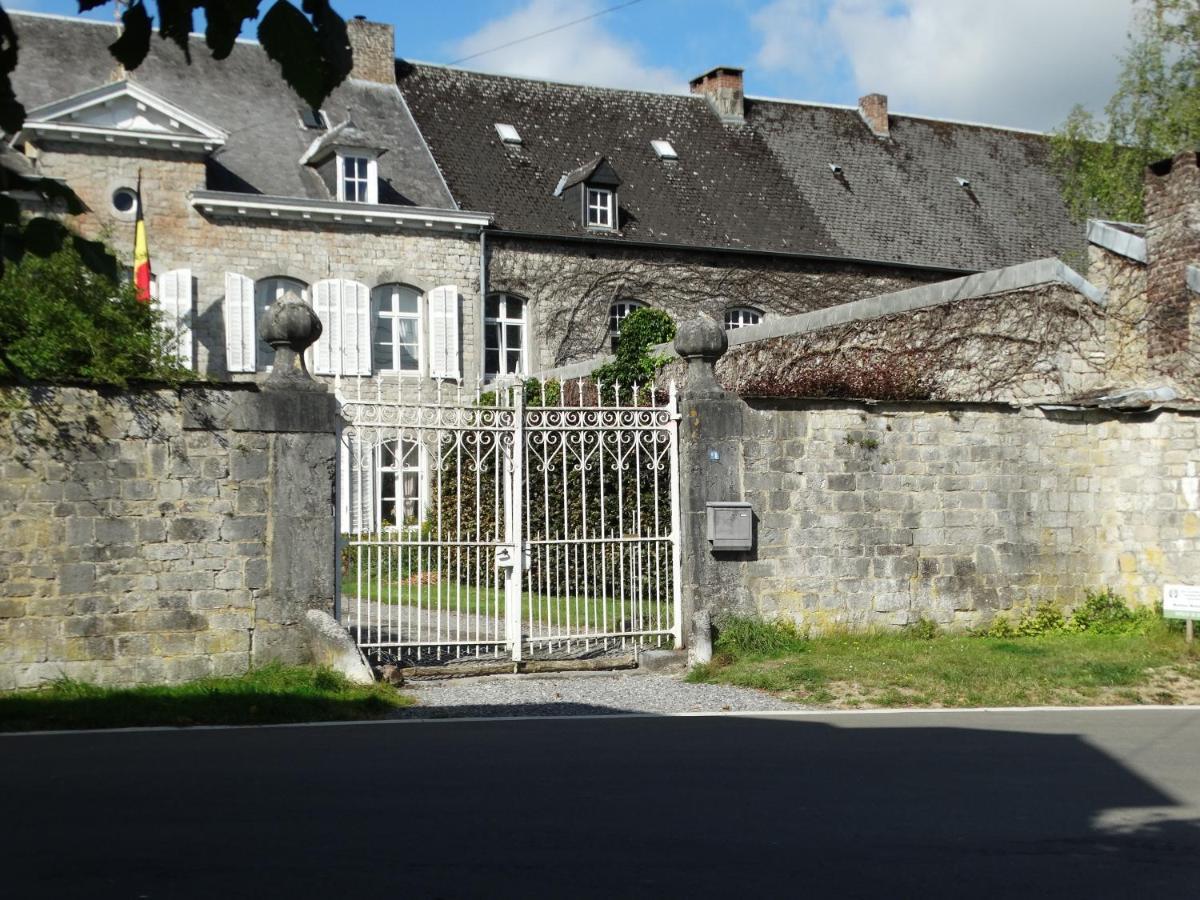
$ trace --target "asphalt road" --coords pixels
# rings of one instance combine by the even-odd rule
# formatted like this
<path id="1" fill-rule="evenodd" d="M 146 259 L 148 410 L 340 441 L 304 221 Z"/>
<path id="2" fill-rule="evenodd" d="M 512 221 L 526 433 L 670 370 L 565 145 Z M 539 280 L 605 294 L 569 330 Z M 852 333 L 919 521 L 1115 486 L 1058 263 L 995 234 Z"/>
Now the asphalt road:
<path id="1" fill-rule="evenodd" d="M 615 897 L 1200 897 L 1200 709 L 1118 711 L 925 713 L 757 717 L 725 716 L 414 722 L 245 729 L 181 730 L 0 737 L 0 895 L 7 897 Z"/>

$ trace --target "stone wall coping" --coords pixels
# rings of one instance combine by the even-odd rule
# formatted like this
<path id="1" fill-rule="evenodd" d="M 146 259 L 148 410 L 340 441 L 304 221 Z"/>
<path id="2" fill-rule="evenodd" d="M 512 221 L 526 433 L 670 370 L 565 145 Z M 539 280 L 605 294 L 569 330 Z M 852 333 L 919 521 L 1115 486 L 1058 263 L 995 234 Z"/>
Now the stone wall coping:
<path id="1" fill-rule="evenodd" d="M 1114 226 L 1127 223 L 1114 223 L 1091 219 L 1087 223 L 1086 237 L 1089 242 L 1119 255 L 1143 264 L 1147 263 L 1146 238 Z"/>
<path id="2" fill-rule="evenodd" d="M 1047 258 L 855 301 L 797 315 L 771 318 L 757 325 L 743 327 L 728 332 L 729 347 L 782 337 L 797 336 L 855 322 L 865 321 L 955 302 L 997 295 L 1055 283 L 1066 285 L 1102 308 L 1106 301 L 1106 293 L 1057 258 Z M 614 357 L 605 356 L 539 373 L 536 377 L 566 379 L 586 376 Z M 672 357 L 677 356 L 671 343 L 655 346 L 654 351 Z"/>
<path id="3" fill-rule="evenodd" d="M 203 430 L 226 429 L 234 431 L 272 433 L 335 433 L 341 420 L 338 401 L 332 392 L 316 392 L 290 390 L 276 391 L 215 391 L 203 389 L 193 389 L 182 392 L 182 416 L 184 430 Z"/>

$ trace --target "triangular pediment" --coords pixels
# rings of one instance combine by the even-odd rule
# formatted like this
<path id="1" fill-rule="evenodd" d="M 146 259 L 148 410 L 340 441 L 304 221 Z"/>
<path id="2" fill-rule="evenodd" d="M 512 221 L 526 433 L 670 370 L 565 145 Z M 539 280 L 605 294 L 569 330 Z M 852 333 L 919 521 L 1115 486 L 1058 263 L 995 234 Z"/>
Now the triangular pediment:
<path id="1" fill-rule="evenodd" d="M 138 144 L 207 151 L 222 145 L 227 136 L 223 130 L 179 107 L 136 83 L 127 80 L 100 86 L 29 111 L 24 128 L 27 133 L 58 135 L 68 139 Z"/>

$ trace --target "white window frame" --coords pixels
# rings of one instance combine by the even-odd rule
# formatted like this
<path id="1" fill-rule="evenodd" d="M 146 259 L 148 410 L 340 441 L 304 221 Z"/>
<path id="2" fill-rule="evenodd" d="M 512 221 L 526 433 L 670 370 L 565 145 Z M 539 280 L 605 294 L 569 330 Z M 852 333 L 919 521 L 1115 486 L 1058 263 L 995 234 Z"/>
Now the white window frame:
<path id="1" fill-rule="evenodd" d="M 585 185 L 584 197 L 585 219 L 588 228 L 604 230 L 615 230 L 615 199 L 616 193 L 613 189 Z"/>
<path id="2" fill-rule="evenodd" d="M 337 201 L 343 202 L 378 204 L 378 171 L 376 158 L 364 153 L 342 152 L 337 153 Z M 366 174 L 353 173 L 352 175 L 347 172 L 347 164 L 351 161 L 364 164 Z M 353 198 L 347 188 L 351 183 L 355 186 Z"/>
<path id="3" fill-rule="evenodd" d="M 724 311 L 723 322 L 725 331 L 735 330 L 739 328 L 760 324 L 764 316 L 761 310 L 751 307 L 729 307 Z"/>
<path id="4" fill-rule="evenodd" d="M 637 309 L 645 308 L 649 305 L 636 299 L 622 299 L 611 304 L 609 308 L 609 334 L 610 352 L 616 354 L 620 335 L 620 325 L 625 318 Z"/>
<path id="5" fill-rule="evenodd" d="M 505 293 L 492 293 L 485 298 L 484 313 L 484 332 L 482 368 L 485 380 L 491 380 L 512 375 L 524 375 L 528 373 L 529 359 L 529 305 L 526 299 L 517 295 Z M 508 354 L 511 349 L 508 345 L 508 328 L 513 325 L 519 326 L 521 338 L 520 357 L 517 371 L 506 371 Z M 489 350 L 487 337 L 489 328 L 497 328 L 499 337 L 496 350 L 500 371 L 488 371 L 487 360 Z M 510 300 L 519 302 L 521 306 L 521 315 L 519 319 L 508 316 L 508 304 Z M 487 316 L 487 303 L 493 300 L 497 301 L 499 316 Z"/>
<path id="6" fill-rule="evenodd" d="M 285 276 L 273 276 L 255 281 L 254 297 L 254 317 L 255 339 L 257 343 L 256 358 L 256 372 L 271 372 L 273 367 L 274 350 L 264 342 L 258 332 L 258 324 L 262 317 L 274 302 L 279 299 L 289 289 L 296 290 L 303 301 L 311 304 L 308 285 L 302 281 Z"/>
<path id="7" fill-rule="evenodd" d="M 390 320 L 391 345 L 393 365 L 388 368 L 378 367 L 377 371 L 382 374 L 409 376 L 422 376 L 426 371 L 424 350 L 425 342 L 425 321 L 426 299 L 424 293 L 411 285 L 395 282 L 376 286 L 372 291 L 372 323 L 371 340 L 373 359 L 378 358 L 377 323 L 380 318 Z M 399 360 L 399 320 L 415 320 L 416 343 L 414 353 L 416 360 L 416 368 L 396 368 Z M 416 295 L 417 309 L 415 313 L 400 312 L 398 308 L 398 294 L 401 289 L 412 291 Z"/>
<path id="8" fill-rule="evenodd" d="M 380 529 L 418 529 L 425 517 L 425 505 L 427 476 L 426 455 L 421 443 L 409 438 L 401 437 L 385 440 L 376 446 L 373 461 L 375 466 L 374 505 L 374 518 Z M 403 479 L 405 474 L 415 474 L 417 487 L 415 521 L 408 523 L 401 521 L 385 527 L 383 516 L 385 473 L 395 473 L 395 490 L 393 496 L 388 499 L 398 506 L 411 499 L 403 491 Z M 397 445 L 401 452 L 392 454 L 393 460 L 400 460 L 400 465 L 385 466 L 383 454 L 387 445 Z M 403 465 L 404 460 L 407 455 L 404 451 L 406 445 L 415 449 L 416 462 L 412 465 Z"/>

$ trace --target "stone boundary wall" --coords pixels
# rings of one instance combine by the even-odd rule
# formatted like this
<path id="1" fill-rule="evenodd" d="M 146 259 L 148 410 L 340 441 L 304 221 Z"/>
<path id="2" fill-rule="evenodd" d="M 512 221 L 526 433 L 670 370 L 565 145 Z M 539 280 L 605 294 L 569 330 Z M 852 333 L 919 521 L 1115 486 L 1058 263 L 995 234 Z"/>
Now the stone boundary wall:
<path id="1" fill-rule="evenodd" d="M 335 539 L 333 512 L 336 406 L 329 393 L 269 392 L 245 385 L 115 392 L 73 387 L 0 388 L 0 689 L 32 686 L 63 676 L 106 684 L 160 683 L 245 672 L 252 664 L 274 659 L 303 663 L 309 653 L 299 625 L 309 607 L 333 612 Z"/>
<path id="2" fill-rule="evenodd" d="M 908 625 L 924 617 L 954 628 L 973 627 L 1026 600 L 1080 601 L 1088 589 L 1112 588 L 1137 604 L 1160 603 L 1163 582 L 1200 583 L 1200 412 L 1167 410 L 1137 414 L 976 404 L 860 404 L 847 402 L 743 401 L 730 397 L 689 401 L 685 393 L 683 436 L 686 537 L 696 557 L 685 574 L 690 609 L 731 609 L 790 619 L 816 628 Z M 757 544 L 751 553 L 713 553 L 704 537 L 699 516 L 706 500 L 749 500 L 756 514 Z"/>

